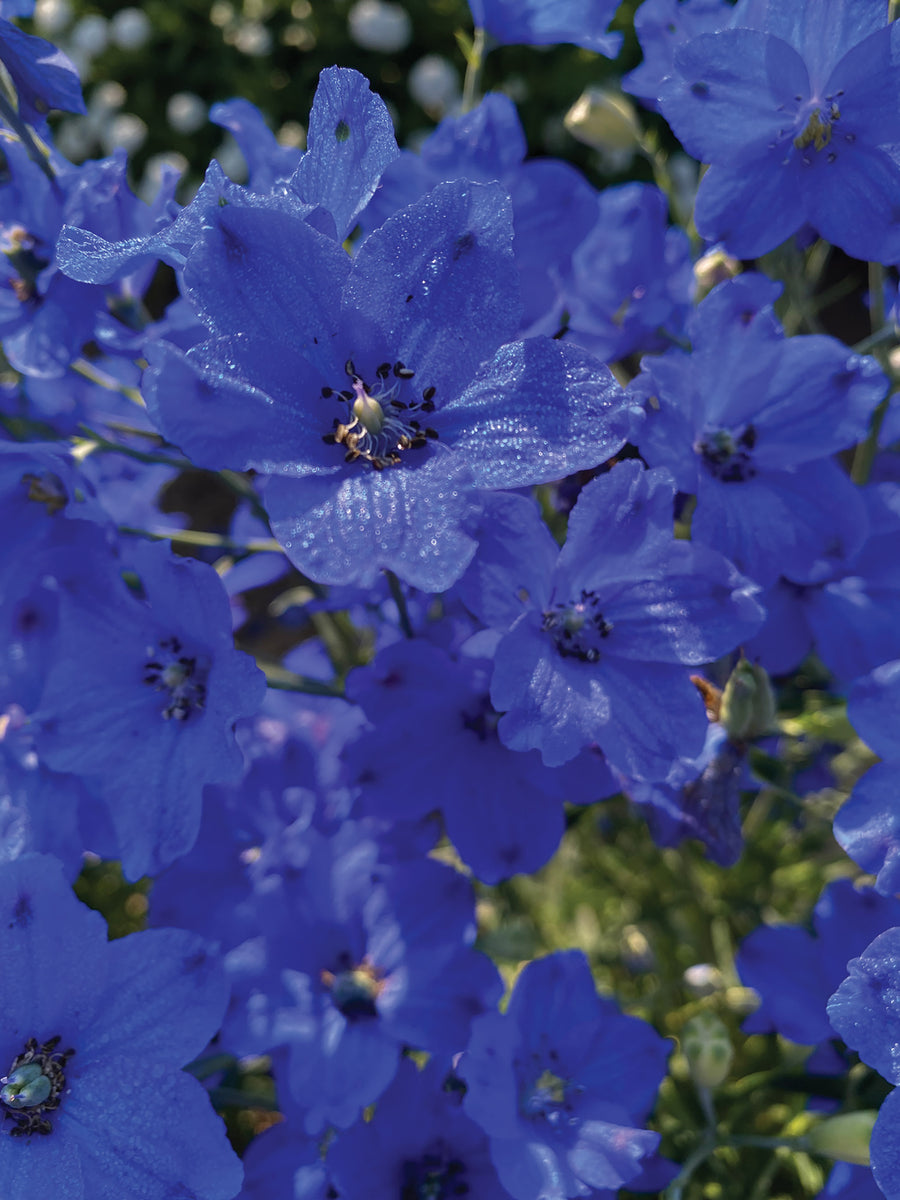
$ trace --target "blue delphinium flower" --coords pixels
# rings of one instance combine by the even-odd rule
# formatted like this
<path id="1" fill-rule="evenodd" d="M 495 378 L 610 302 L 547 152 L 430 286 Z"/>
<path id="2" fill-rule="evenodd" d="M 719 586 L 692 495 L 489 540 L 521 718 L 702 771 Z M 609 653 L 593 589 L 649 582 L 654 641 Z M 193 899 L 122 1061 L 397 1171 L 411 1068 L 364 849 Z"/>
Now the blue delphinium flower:
<path id="1" fill-rule="evenodd" d="M 492 1159 L 503 1184 L 516 1200 L 558 1200 L 591 1194 L 589 1188 L 614 1190 L 634 1179 L 659 1142 L 659 1135 L 642 1129 L 665 1071 L 670 1047 L 648 1024 L 622 1014 L 615 1004 L 598 996 L 585 956 L 579 951 L 563 951 L 529 963 L 518 978 L 506 1012 L 482 1017 L 475 1023 L 469 1047 L 458 1068 L 467 1086 L 464 1111 L 485 1130 L 490 1138 Z"/>
<path id="2" fill-rule="evenodd" d="M 61 50 L 44 39 L 24 32 L 7 19 L 7 15 L 21 15 L 7 12 L 0 19 L 0 61 L 7 70 L 15 88 L 18 101 L 18 114 L 22 120 L 43 129 L 46 124 L 46 115 L 52 109 L 76 113 L 86 113 L 79 76 L 76 67 Z"/>
<path id="3" fill-rule="evenodd" d="M 839 880 L 826 886 L 812 913 L 813 932 L 796 925 L 761 926 L 744 939 L 735 961 L 743 983 L 755 989 L 761 997 L 761 1007 L 746 1020 L 743 1027 L 746 1033 L 776 1032 L 805 1046 L 833 1039 L 835 1031 L 826 1014 L 827 999 L 845 976 L 847 961 L 862 951 L 876 935 L 900 922 L 900 900 L 880 895 L 871 888 L 855 888 L 851 880 Z"/>
<path id="4" fill-rule="evenodd" d="M 876 888 L 888 896 L 900 890 L 900 807 L 897 803 L 897 793 L 900 786 L 900 659 L 883 664 L 855 684 L 848 697 L 848 716 L 861 737 L 884 761 L 874 766 L 857 782 L 851 795 L 838 812 L 834 821 L 835 837 L 846 852 L 865 870 L 876 874 Z"/>
<path id="5" fill-rule="evenodd" d="M 321 1154 L 318 1140 L 305 1134 L 289 1121 L 283 1121 L 256 1137 L 248 1148 L 244 1157 L 245 1183 L 238 1200 L 336 1200 L 337 1193 L 330 1183 L 330 1174 Z"/>
<path id="6" fill-rule="evenodd" d="M 409 1059 L 402 1061 L 394 1081 L 378 1102 L 371 1122 L 360 1122 L 334 1140 L 327 1161 L 342 1200 L 369 1200 L 373 1197 L 427 1197 L 439 1200 L 468 1196 L 482 1200 L 509 1200 L 509 1194 L 498 1179 L 484 1130 L 464 1113 L 460 1106 L 464 1086 L 447 1072 L 440 1060 L 433 1060 L 421 1071 Z"/>
<path id="7" fill-rule="evenodd" d="M 689 241 L 684 231 L 668 226 L 667 199 L 660 190 L 652 185 L 634 183 L 602 191 L 594 207 L 595 224 L 563 268 L 560 288 L 569 317 L 566 337 L 597 355 L 605 363 L 639 352 L 654 353 L 668 349 L 682 334 L 695 288 Z"/>
<path id="8" fill-rule="evenodd" d="M 883 1194 L 875 1182 L 870 1167 L 843 1162 L 837 1162 L 831 1170 L 825 1187 L 814 1200 L 881 1200 Z"/>
<path id="9" fill-rule="evenodd" d="M 544 45 L 569 42 L 595 51 L 614 58 L 622 44 L 622 34 L 605 32 L 618 6 L 617 0 L 470 0 L 470 7 L 476 26 L 486 29 L 498 43 Z"/>
<path id="10" fill-rule="evenodd" d="M 900 59 L 900 26 L 887 23 L 888 0 L 808 0 L 794 4 L 768 3 L 761 28 L 734 28 L 698 35 L 674 52 L 675 73 L 662 84 L 658 105 L 688 152 L 711 165 L 700 185 L 694 218 L 699 232 L 710 241 L 722 241 L 730 252 L 746 259 L 768 252 L 808 222 L 821 236 L 856 257 L 889 263 L 900 261 L 900 230 L 896 203 L 900 172 L 894 149 L 900 130 L 896 83 Z"/>
<path id="11" fill-rule="evenodd" d="M 148 407 L 166 436 L 203 466 L 250 466 L 269 476 L 264 497 L 274 532 L 295 564 L 317 582 L 369 584 L 384 567 L 423 590 L 443 590 L 459 577 L 476 548 L 465 527 L 478 512 L 477 488 L 528 485 L 604 460 L 624 443 L 634 415 L 611 376 L 583 351 L 543 338 L 503 345 L 518 329 L 517 283 L 508 202 L 497 186 L 452 182 L 440 186 L 370 234 L 352 261 L 337 242 L 318 233 L 304 218 L 264 203 L 218 205 L 184 266 L 185 292 L 208 327 L 210 339 L 184 354 L 157 346 L 147 351 L 155 367 L 146 376 Z"/>
<path id="12" fill-rule="evenodd" d="M 564 161 L 547 157 L 527 159 L 527 141 L 514 103 L 504 94 L 490 93 L 470 112 L 445 118 L 416 154 L 405 150 L 385 170 L 378 189 L 361 219 L 364 227 L 372 229 L 401 208 L 418 199 L 442 181 L 456 178 L 482 182 L 499 181 L 510 194 L 514 229 L 513 251 L 520 277 L 522 308 L 521 327 L 524 332 L 556 333 L 560 323 L 562 300 L 559 294 L 559 270 L 591 228 L 597 209 L 596 193 L 579 171 Z"/>
<path id="13" fill-rule="evenodd" d="M 856 517 L 862 505 L 856 489 L 830 456 L 865 436 L 871 414 L 887 389 L 885 377 L 874 360 L 853 353 L 835 339 L 823 336 L 785 337 L 771 307 L 779 286 L 758 275 L 749 274 L 720 285 L 703 300 L 687 323 L 693 350 L 674 349 L 663 356 L 645 358 L 632 390 L 648 399 L 648 417 L 638 441 L 647 462 L 670 468 L 680 490 L 698 498 L 691 526 L 693 539 L 720 551 L 757 582 L 767 584 L 786 571 L 797 581 L 809 578 L 819 560 L 856 547 L 865 533 Z"/>
<path id="14" fill-rule="evenodd" d="M 651 783 L 622 779 L 622 788 L 631 800 L 642 806 L 654 840 L 660 846 L 679 845 L 685 838 L 695 838 L 702 842 L 710 859 L 721 866 L 732 866 L 739 860 L 744 846 L 741 824 L 740 799 L 742 787 L 746 787 L 746 748 L 732 743 L 722 725 L 713 722 L 708 725 L 705 744 L 697 758 L 678 757 L 664 782 Z"/>
<path id="15" fill-rule="evenodd" d="M 55 859 L 31 855 L 0 867 L 0 999 L 4 1013 L 0 1038 L 0 1114 L 0 1193 L 8 1197 L 24 1194 L 53 1196 L 63 1200 L 167 1200 L 176 1195 L 188 1200 L 230 1200 L 240 1189 L 242 1169 L 200 1083 L 179 1069 L 203 1050 L 218 1028 L 228 999 L 224 975 L 196 936 L 176 930 L 139 933 L 110 943 L 103 919 L 76 900 Z"/>
<path id="16" fill-rule="evenodd" d="M 203 786 L 239 777 L 243 762 L 231 728 L 236 718 L 254 713 L 264 695 L 264 678 L 250 658 L 234 649 L 228 600 L 214 570 L 194 560 L 174 557 L 159 545 L 131 546 L 122 563 L 115 561 L 99 533 L 60 552 L 53 570 L 58 595 L 58 628 L 55 652 L 33 720 L 38 752 L 49 767 L 79 776 L 108 808 L 116 833 L 124 870 L 131 879 L 156 870 L 190 848 L 198 833 Z M 132 593 L 118 573 L 125 565 L 138 573 L 141 596 Z M 65 586 L 58 582 L 65 568 Z"/>
<path id="17" fill-rule="evenodd" d="M 283 888 L 268 885 L 256 893 L 260 940 L 227 956 L 238 999 L 224 1037 L 242 1053 L 287 1047 L 287 1066 L 280 1104 L 286 1113 L 300 1115 L 308 1132 L 319 1133 L 327 1123 L 348 1128 L 393 1080 L 404 1045 L 448 1056 L 465 1048 L 473 1017 L 493 1008 L 503 990 L 494 964 L 470 947 L 475 935 L 474 898 L 469 881 L 448 866 L 420 856 L 390 859 L 362 825 L 347 820 L 332 838 L 308 830 L 309 861 L 302 872 L 285 871 Z"/>
<path id="18" fill-rule="evenodd" d="M 635 15 L 634 28 L 643 52 L 643 61 L 622 78 L 622 90 L 640 98 L 645 105 L 654 109 L 662 83 L 672 73 L 675 50 L 693 37 L 723 28 L 732 22 L 734 10 L 727 0 L 643 0 Z"/>
<path id="19" fill-rule="evenodd" d="M 773 674 L 785 674 L 795 669 L 814 646 L 819 658 L 839 680 L 848 683 L 890 659 L 900 658 L 900 562 L 895 552 L 900 536 L 900 487 L 892 482 L 871 485 L 859 493 L 866 510 L 856 515 L 865 535 L 861 545 L 842 555 L 837 548 L 817 564 L 811 577 L 795 583 L 791 569 L 760 597 L 768 612 L 766 625 L 745 647 L 748 656 L 759 661 Z"/>
<path id="20" fill-rule="evenodd" d="M 585 486 L 570 516 L 567 540 L 554 568 L 531 593 L 524 609 L 497 646 L 490 694 L 495 708 L 505 714 L 498 725 L 501 741 L 516 750 L 539 748 L 547 765 L 561 765 L 595 741 L 611 765 L 634 779 L 665 780 L 676 757 L 699 755 L 706 735 L 707 721 L 703 705 L 684 667 L 702 665 L 733 649 L 759 626 L 763 614 L 753 598 L 754 587 L 718 554 L 705 547 L 674 540 L 671 524 L 675 486 L 667 470 L 646 471 L 634 460 L 623 462 Z M 511 576 L 512 591 L 520 584 Z"/>
<path id="21" fill-rule="evenodd" d="M 828 1002 L 829 1019 L 846 1043 L 891 1083 L 900 1084 L 900 936 L 900 927 L 879 934 L 860 956 L 848 962 L 848 976 Z M 887 1198 L 900 1195 L 900 1089 L 895 1087 L 882 1104 L 871 1138 L 871 1167 L 876 1181 Z"/>
<path id="22" fill-rule="evenodd" d="M 493 709 L 488 694 L 490 662 L 464 656 L 455 661 L 439 649 L 415 638 L 385 648 L 372 664 L 350 674 L 347 697 L 362 706 L 374 727 L 344 753 L 360 790 L 362 812 L 393 820 L 417 819 L 440 808 L 448 837 L 477 878 L 492 884 L 517 873 L 538 870 L 555 851 L 565 830 L 563 801 L 587 803 L 619 790 L 599 755 L 585 752 L 563 768 L 546 767 L 535 750 L 522 753 L 508 750 L 496 735 L 500 714 Z"/>

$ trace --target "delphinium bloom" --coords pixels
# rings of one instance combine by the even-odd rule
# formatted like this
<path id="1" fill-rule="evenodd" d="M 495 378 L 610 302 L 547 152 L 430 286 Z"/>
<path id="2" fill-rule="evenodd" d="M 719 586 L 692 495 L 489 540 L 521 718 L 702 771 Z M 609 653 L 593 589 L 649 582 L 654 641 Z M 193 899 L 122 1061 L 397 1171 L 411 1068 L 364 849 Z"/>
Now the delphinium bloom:
<path id="1" fill-rule="evenodd" d="M 900 486 L 894 483 L 871 484 L 859 494 L 865 509 L 855 515 L 865 539 L 842 555 L 838 549 L 816 565 L 811 576 L 795 582 L 790 569 L 760 597 L 768 612 L 765 627 L 746 645 L 746 652 L 773 674 L 785 674 L 796 668 L 812 648 L 830 672 L 846 684 L 890 659 L 900 658 L 900 562 L 895 550 L 900 540 Z"/>
<path id="2" fill-rule="evenodd" d="M 290 735 L 284 723 L 265 712 L 252 719 L 238 722 L 235 736 L 246 760 L 242 781 L 231 785 L 209 785 L 206 790 L 198 839 L 190 850 L 155 877 L 149 918 L 153 926 L 175 926 L 193 930 L 227 951 L 256 932 L 251 897 L 252 886 L 261 884 L 269 874 L 286 869 L 303 869 L 311 850 L 305 836 L 318 811 L 313 757 L 307 747 Z"/>
<path id="3" fill-rule="evenodd" d="M 834 821 L 835 837 L 843 848 L 864 870 L 876 874 L 876 888 L 888 896 L 900 890 L 900 807 L 896 801 L 900 783 L 900 659 L 883 664 L 855 684 L 848 698 L 848 716 L 861 737 L 884 761 L 870 768 L 856 784 L 851 795 L 838 812 Z"/>
<path id="4" fill-rule="evenodd" d="M 677 48 L 699 34 L 718 30 L 734 22 L 735 9 L 725 0 L 643 0 L 635 14 L 634 29 L 643 53 L 643 61 L 622 78 L 622 90 L 640 98 L 645 105 L 653 109 L 657 107 L 656 99 L 663 81 L 672 73 L 674 54 Z"/>
<path id="5" fill-rule="evenodd" d="M 532 589 L 513 625 L 497 645 L 491 691 L 493 707 L 504 713 L 498 727 L 501 740 L 515 750 L 539 748 L 546 765 L 561 765 L 595 741 L 611 765 L 634 779 L 665 780 L 676 757 L 700 754 L 708 727 L 704 707 L 686 669 L 712 661 L 735 648 L 759 626 L 763 614 L 753 598 L 754 587 L 714 550 L 674 539 L 672 523 L 674 484 L 667 470 L 646 471 L 634 460 L 621 462 L 584 487 L 570 516 L 566 543 L 553 568 Z M 510 572 L 510 589 L 514 594 L 521 584 Z"/>
<path id="6" fill-rule="evenodd" d="M 649 464 L 669 467 L 680 491 L 697 496 L 691 527 L 692 539 L 719 550 L 758 583 L 767 584 L 786 572 L 796 581 L 808 579 L 822 558 L 849 553 L 865 536 L 856 516 L 861 504 L 856 488 L 830 456 L 865 436 L 871 414 L 887 390 L 887 381 L 874 360 L 855 354 L 834 338 L 816 335 L 785 338 L 771 308 L 779 287 L 760 275 L 749 274 L 716 287 L 687 320 L 692 351 L 674 349 L 662 356 L 645 358 L 632 391 L 647 398 L 648 418 L 637 441 Z"/>
<path id="7" fill-rule="evenodd" d="M 45 130 L 46 115 L 52 109 L 84 114 L 85 109 L 78 72 L 71 61 L 61 50 L 44 39 L 24 32 L 11 22 L 7 17 L 30 15 L 34 4 L 3 5 L 4 10 L 0 19 L 0 60 L 8 73 L 15 89 L 18 115 L 21 120 Z"/>
<path id="8" fill-rule="evenodd" d="M 504 344 L 518 329 L 517 283 L 508 203 L 498 186 L 454 182 L 442 185 L 371 233 L 352 261 L 338 243 L 317 232 L 305 219 L 257 198 L 252 206 L 235 202 L 216 208 L 184 267 L 184 290 L 209 330 L 209 340 L 183 354 L 157 346 L 147 352 L 155 365 L 146 378 L 148 406 L 163 432 L 201 466 L 251 467 L 269 476 L 264 497 L 274 532 L 294 563 L 313 580 L 331 583 L 370 584 L 384 567 L 423 590 L 443 590 L 461 574 L 476 548 L 465 527 L 478 514 L 478 488 L 529 485 L 602 461 L 620 447 L 630 431 L 633 411 L 610 375 L 584 352 L 544 338 Z"/>
<path id="9" fill-rule="evenodd" d="M 302 1120 L 308 1132 L 319 1133 L 327 1123 L 348 1128 L 394 1079 L 404 1046 L 448 1056 L 464 1049 L 474 1017 L 493 1008 L 503 990 L 494 964 L 471 948 L 475 935 L 474 898 L 469 881 L 450 867 L 420 855 L 402 858 L 386 854 L 362 824 L 347 820 L 331 838 L 310 829 L 306 835 L 310 857 L 302 872 L 285 870 L 283 886 L 258 889 L 256 899 L 260 936 L 257 942 L 227 956 L 235 983 L 236 1002 L 223 1038 L 240 1053 L 259 1053 L 287 1047 L 287 1067 L 283 1076 L 275 1065 L 283 1112 Z"/>
<path id="10" fill-rule="evenodd" d="M 556 1200 L 592 1194 L 591 1188 L 616 1190 L 639 1175 L 643 1161 L 655 1151 L 660 1136 L 641 1127 L 653 1105 L 671 1047 L 647 1023 L 623 1015 L 613 1002 L 599 998 L 586 960 L 580 951 L 563 951 L 529 963 L 518 978 L 505 1013 L 483 1016 L 475 1024 L 471 1041 L 458 1069 L 467 1086 L 464 1109 L 489 1135 L 493 1163 L 504 1186 L 516 1200 Z"/>
<path id="11" fill-rule="evenodd" d="M 123 237 L 148 231 L 165 209 L 177 182 L 177 172 L 165 172 L 155 202 L 150 207 L 131 194 L 126 181 L 127 159 L 122 151 L 106 159 L 73 166 L 52 149 L 48 158 L 50 177 L 31 159 L 23 145 L 13 139 L 3 145 L 8 172 L 0 184 L 0 236 L 4 253 L 0 262 L 0 334 L 6 354 L 18 371 L 40 377 L 60 377 L 94 335 L 115 349 L 122 335 L 127 348 L 136 328 L 149 321 L 141 300 L 154 270 L 152 264 L 137 264 L 112 288 L 80 282 L 63 274 L 56 259 L 56 244 L 62 225 L 76 226 L 85 237 L 100 229 L 112 236 Z"/>
<path id="12" fill-rule="evenodd" d="M 746 747 L 734 743 L 720 724 L 713 722 L 708 725 L 705 742 L 701 753 L 694 758 L 679 755 L 664 781 L 652 783 L 621 778 L 622 789 L 630 799 L 641 806 L 655 842 L 661 846 L 678 845 L 687 838 L 697 839 L 703 844 L 710 859 L 721 866 L 733 866 L 740 858 L 744 845 L 741 824 L 740 800 L 742 788 L 747 786 Z"/>
<path id="13" fill-rule="evenodd" d="M 161 215 L 151 232 L 118 240 L 127 230 L 112 227 L 101 234 L 78 226 L 66 227 L 56 244 L 60 265 L 71 278 L 94 284 L 108 283 L 158 259 L 180 269 L 215 209 L 230 203 L 253 205 L 260 193 L 266 204 L 308 218 L 323 235 L 341 243 L 354 228 L 358 216 L 371 197 L 386 166 L 398 153 L 390 117 L 382 100 L 370 91 L 367 80 L 356 71 L 334 67 L 322 71 L 310 115 L 307 150 L 287 180 L 284 174 L 291 156 L 256 134 L 262 119 L 253 108 L 238 100 L 214 107 L 211 116 L 239 129 L 240 142 L 246 146 L 251 178 L 246 188 L 232 183 L 213 159 L 192 202 L 180 211 L 170 204 L 167 219 Z"/>
<path id="14" fill-rule="evenodd" d="M 659 107 L 688 152 L 710 166 L 700 185 L 694 216 L 699 233 L 709 241 L 722 241 L 731 253 L 748 259 L 768 252 L 808 222 L 821 236 L 855 257 L 889 263 L 900 261 L 900 235 L 896 199 L 900 182 L 900 168 L 894 152 L 900 131 L 897 79 L 900 66 L 900 27 L 888 19 L 888 0 L 805 0 L 801 3 L 768 3 L 758 28 L 734 28 L 698 35 L 674 52 L 674 73 L 661 85 Z"/>
<path id="15" fill-rule="evenodd" d="M 850 880 L 838 880 L 826 887 L 816 905 L 812 917 L 812 931 L 794 925 L 760 926 L 744 939 L 736 957 L 736 965 L 743 983 L 755 989 L 761 997 L 761 1007 L 747 1018 L 743 1027 L 746 1033 L 764 1033 L 774 1031 L 800 1044 L 808 1045 L 826 1042 L 834 1037 L 834 1029 L 826 1013 L 828 998 L 845 976 L 847 961 L 862 951 L 873 938 L 900 921 L 900 900 L 882 896 L 871 888 L 856 888 Z"/>
<path id="16" fill-rule="evenodd" d="M 520 872 L 536 871 L 555 852 L 565 828 L 563 802 L 589 802 L 619 790 L 600 757 L 587 751 L 561 769 L 544 766 L 536 750 L 522 753 L 506 749 L 497 735 L 499 716 L 489 699 L 490 662 L 465 655 L 455 660 L 436 647 L 415 638 L 385 648 L 373 663 L 354 672 L 348 680 L 348 697 L 362 706 L 374 728 L 348 747 L 344 757 L 361 792 L 359 806 L 362 812 L 391 820 L 414 820 L 440 808 L 447 834 L 476 877 L 491 884 Z"/>
<path id="17" fill-rule="evenodd" d="M 596 193 L 579 171 L 564 161 L 547 157 L 527 159 L 528 144 L 514 103 L 502 93 L 488 93 L 471 112 L 445 118 L 415 154 L 405 150 L 384 170 L 380 185 L 361 218 L 365 228 L 372 229 L 401 208 L 420 198 L 440 182 L 460 177 L 479 182 L 499 181 L 510 194 L 514 231 L 513 252 L 520 277 L 521 329 L 533 333 L 555 333 L 560 323 L 562 300 L 559 293 L 559 270 L 591 228 L 597 214 Z"/>
<path id="18" fill-rule="evenodd" d="M 682 336 L 685 323 L 695 288 L 689 241 L 684 231 L 667 225 L 667 201 L 661 190 L 651 185 L 634 183 L 604 190 L 594 203 L 594 226 L 562 269 L 560 289 L 569 316 L 566 337 L 597 355 L 605 363 L 639 352 L 656 353 L 667 349 Z"/>
<path id="19" fill-rule="evenodd" d="M 881 932 L 859 957 L 848 962 L 848 976 L 828 1002 L 828 1015 L 832 1025 L 851 1048 L 857 1050 L 862 1060 L 874 1068 L 892 1084 L 900 1084 L 900 949 L 900 927 Z M 889 1199 L 900 1195 L 900 1091 L 895 1087 L 882 1104 L 871 1138 L 871 1165 L 875 1180 Z"/>
<path id="20" fill-rule="evenodd" d="M 240 1189 L 242 1169 L 200 1083 L 179 1069 L 202 1051 L 219 1027 L 227 999 L 225 976 L 196 936 L 178 930 L 152 931 L 108 942 L 105 921 L 75 898 L 55 859 L 31 855 L 0 867 L 0 996 L 4 1015 L 0 1040 L 3 1078 L 0 1090 L 0 1191 L 4 1196 L 39 1195 L 68 1200 L 172 1200 L 230 1200 Z"/>
<path id="21" fill-rule="evenodd" d="M 48 568 L 57 600 L 55 651 L 33 719 L 38 752 L 47 766 L 77 775 L 109 810 L 125 872 L 131 879 L 155 871 L 189 849 L 198 832 L 203 786 L 240 776 L 243 761 L 231 728 L 236 718 L 256 711 L 264 693 L 264 678 L 250 658 L 234 649 L 228 601 L 214 570 L 194 560 L 174 557 L 162 546 L 132 545 L 120 561 L 114 559 L 98 530 L 58 552 L 56 563 Z M 119 572 L 127 567 L 137 572 L 139 595 L 129 589 Z"/>
<path id="22" fill-rule="evenodd" d="M 518 44 L 547 45 L 569 42 L 614 58 L 622 44 L 622 34 L 605 32 L 618 7 L 617 0 L 469 0 L 475 26 L 483 28 L 500 44 Z"/>
<path id="23" fill-rule="evenodd" d="M 245 1175 L 244 1186 L 237 1200 L 336 1200 L 337 1193 L 330 1183 L 330 1174 L 322 1157 L 318 1140 L 306 1134 L 290 1121 L 284 1121 L 266 1130 L 252 1141 L 243 1158 Z"/>
<path id="24" fill-rule="evenodd" d="M 361 1122 L 337 1136 L 329 1152 L 327 1162 L 342 1200 L 369 1200 L 373 1197 L 425 1197 L 441 1200 L 467 1196 L 483 1200 L 509 1200 L 509 1194 L 498 1180 L 485 1131 L 461 1110 L 463 1087 L 458 1079 L 445 1079 L 447 1072 L 439 1060 L 432 1060 L 422 1071 L 409 1059 L 402 1061 L 394 1081 L 378 1102 L 371 1122 Z"/>

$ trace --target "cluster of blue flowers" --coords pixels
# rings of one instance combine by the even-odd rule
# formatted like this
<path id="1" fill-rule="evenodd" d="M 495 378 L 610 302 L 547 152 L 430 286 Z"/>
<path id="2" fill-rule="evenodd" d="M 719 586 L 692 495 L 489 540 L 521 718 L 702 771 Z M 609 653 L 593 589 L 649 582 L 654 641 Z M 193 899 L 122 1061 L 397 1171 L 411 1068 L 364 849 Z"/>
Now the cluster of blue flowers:
<path id="1" fill-rule="evenodd" d="M 9 22 L 33 6 L 2 0 L 0 339 L 8 367 L 0 386 L 0 487 L 6 532 L 0 556 L 0 1072 L 0 1194 L 107 1200 L 327 1200 L 562 1200 L 659 1190 L 680 1174 L 648 1124 L 673 1044 L 597 992 L 584 954 L 565 949 L 524 965 L 507 1000 L 499 970 L 477 947 L 475 888 L 543 867 L 564 836 L 566 809 L 623 793 L 641 809 L 661 847 L 696 838 L 723 868 L 741 857 L 741 795 L 758 788 L 750 751 L 777 731 L 773 686 L 815 651 L 859 736 L 879 758 L 834 820 L 835 838 L 875 885 L 831 884 L 807 929 L 761 927 L 741 947 L 737 968 L 762 1001 L 745 1028 L 816 1046 L 808 1069 L 842 1075 L 858 1056 L 895 1085 L 900 1079 L 900 468 L 886 268 L 900 263 L 900 36 L 883 0 L 644 0 L 635 23 L 645 60 L 622 84 L 665 119 L 690 156 L 710 165 L 697 191 L 694 237 L 669 225 L 667 195 L 646 182 L 598 192 L 567 162 L 530 159 L 513 101 L 494 93 L 442 122 L 415 154 L 397 147 L 388 111 L 360 74 L 336 66 L 321 73 L 304 154 L 278 145 L 255 108 L 235 99 L 212 114 L 238 136 L 250 176 L 239 186 L 213 161 L 193 199 L 179 206 L 170 174 L 149 207 L 129 192 L 125 155 L 74 166 L 55 150 L 45 113 L 83 108 L 77 74 L 63 54 Z M 751 261 L 783 245 L 795 261 L 818 237 L 869 263 L 870 310 L 882 318 L 863 347 L 783 326 L 780 284 Z M 613 56 L 615 0 L 471 0 L 481 44 L 570 42 Z M 283 1121 L 251 1142 L 242 1167 L 201 1084 L 182 1069 L 203 1053 L 269 1061 Z M 147 931 L 116 940 L 71 891 L 87 854 L 120 862 L 127 881 L 153 875 Z M 900 1092 L 883 1104 L 870 1151 L 878 1189 L 900 1196 Z M 226 497 L 221 521 L 164 510 L 159 495 L 192 474 Z M 159 262 L 175 270 L 178 297 L 154 315 L 144 301 Z M 871 1175 L 836 1176 L 829 1195 L 867 1196 Z"/>

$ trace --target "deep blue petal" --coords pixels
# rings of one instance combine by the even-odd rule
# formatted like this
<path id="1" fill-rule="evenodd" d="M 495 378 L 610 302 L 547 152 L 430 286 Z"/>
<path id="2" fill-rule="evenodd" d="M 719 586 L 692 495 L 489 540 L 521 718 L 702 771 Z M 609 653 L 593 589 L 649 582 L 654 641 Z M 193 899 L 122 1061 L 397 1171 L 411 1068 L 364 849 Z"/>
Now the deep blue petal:
<path id="1" fill-rule="evenodd" d="M 321 478 L 291 479 L 273 476 L 267 484 L 265 498 L 274 533 L 290 558 L 306 575 L 320 583 L 371 585 L 383 569 L 393 570 L 401 579 L 426 591 L 443 591 L 462 575 L 475 550 L 475 543 L 463 526 L 477 516 L 478 507 L 462 462 L 457 467 L 441 455 L 415 470 L 399 467 L 378 472 L 361 465 L 336 480 Z"/>
<path id="2" fill-rule="evenodd" d="M 471 380 L 478 366 L 517 331 L 519 318 L 518 277 L 512 253 L 512 218 L 510 202 L 498 184 L 443 183 L 419 201 L 391 217 L 365 240 L 353 263 L 353 270 L 344 290 L 343 305 L 348 330 L 362 317 L 376 361 L 397 359 L 416 372 L 416 387 L 435 388 L 434 404 L 440 409 Z"/>
<path id="3" fill-rule="evenodd" d="M 440 434 L 465 457 L 476 485 L 494 488 L 515 487 L 554 480 L 580 469 L 596 466 L 619 451 L 640 418 L 640 410 L 630 401 L 607 369 L 579 348 L 546 338 L 534 338 L 501 347 L 461 395 L 441 410 Z"/>
<path id="4" fill-rule="evenodd" d="M 321 72 L 310 116 L 306 151 L 291 180 L 291 187 L 304 203 L 323 207 L 333 215 L 338 243 L 342 242 L 352 230 L 359 214 L 374 192 L 383 171 L 398 154 L 391 118 L 382 99 L 371 92 L 368 81 L 354 70 L 332 67 Z"/>

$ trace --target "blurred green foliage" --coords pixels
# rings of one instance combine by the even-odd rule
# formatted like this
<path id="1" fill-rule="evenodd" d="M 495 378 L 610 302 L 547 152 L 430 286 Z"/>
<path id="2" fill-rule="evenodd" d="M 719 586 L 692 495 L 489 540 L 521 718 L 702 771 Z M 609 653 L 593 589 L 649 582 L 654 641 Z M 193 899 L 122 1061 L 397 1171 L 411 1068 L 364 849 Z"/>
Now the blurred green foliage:
<path id="1" fill-rule="evenodd" d="M 471 15 L 466 0 L 404 0 L 412 23 L 413 38 L 404 50 L 390 55 L 361 48 L 348 35 L 348 16 L 354 0 L 178 0 L 149 0 L 141 6 L 153 29 L 149 40 L 138 49 L 124 49 L 112 43 L 92 59 L 83 84 L 89 102 L 95 85 L 114 80 L 126 90 L 123 110 L 138 116 L 148 125 L 148 137 L 133 160 L 138 175 L 149 157 L 174 151 L 183 154 L 196 178 L 222 143 L 222 131 L 208 124 L 192 134 L 178 133 L 166 121 L 166 103 L 173 94 L 193 92 L 208 105 L 239 95 L 258 105 L 276 131 L 293 122 L 305 127 L 320 70 L 335 64 L 360 70 L 390 106 L 401 145 L 432 128 L 439 113 L 427 112 L 411 98 L 407 85 L 410 70 L 426 55 L 439 55 L 451 61 L 462 83 L 466 63 L 457 42 L 457 34 L 472 35 Z M 540 47 L 502 46 L 489 53 L 483 78 L 484 90 L 506 90 L 517 102 L 532 154 L 560 154 L 579 165 L 598 183 L 601 170 L 596 154 L 566 134 L 560 119 L 588 84 L 613 83 L 640 58 L 630 20 L 639 0 L 625 0 L 613 26 L 626 32 L 626 45 L 616 65 L 600 56 L 573 46 Z M 127 5 L 116 0 L 72 0 L 73 22 L 52 38 L 65 48 L 81 18 L 94 14 L 110 20 Z M 241 31 L 262 26 L 271 49 L 266 54 L 243 52 Z M 648 178 L 650 172 L 641 165 L 640 176 Z"/>

